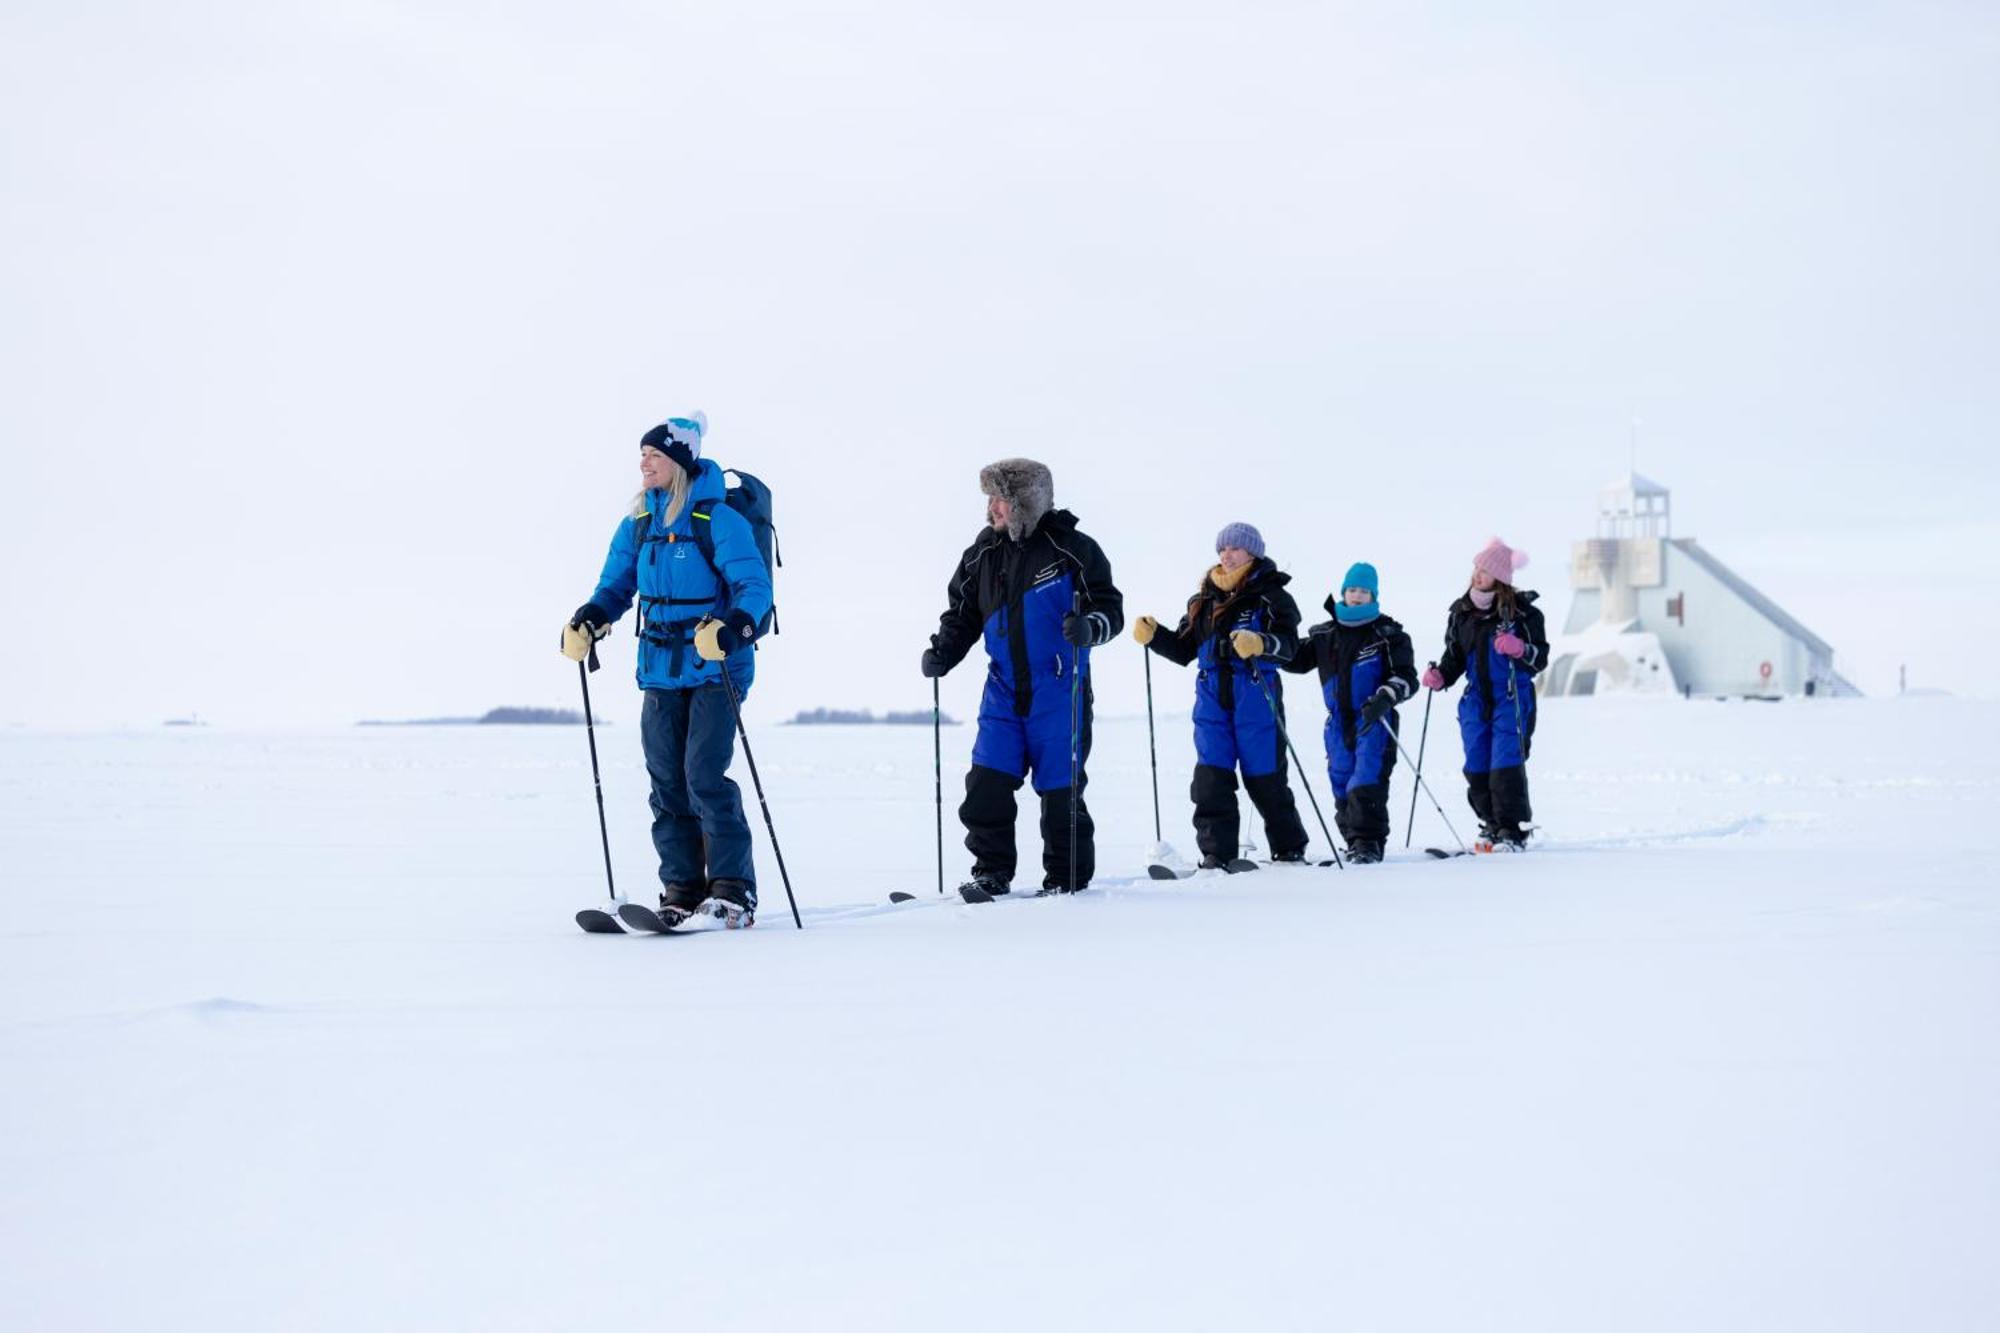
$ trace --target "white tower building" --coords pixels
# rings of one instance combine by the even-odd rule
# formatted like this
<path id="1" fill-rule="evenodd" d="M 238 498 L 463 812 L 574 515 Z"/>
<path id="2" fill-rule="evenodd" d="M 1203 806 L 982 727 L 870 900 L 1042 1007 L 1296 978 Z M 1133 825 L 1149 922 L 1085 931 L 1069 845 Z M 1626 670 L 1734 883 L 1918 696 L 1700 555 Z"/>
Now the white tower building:
<path id="1" fill-rule="evenodd" d="M 1573 543 L 1570 578 L 1574 598 L 1564 633 L 1554 643 L 1544 692 L 1551 695 L 1676 691 L 1707 696 L 1851 696 L 1859 693 L 1833 669 L 1833 648 L 1692 540 L 1672 537 L 1670 492 L 1664 487 L 1633 472 L 1599 492 L 1597 536 Z"/>

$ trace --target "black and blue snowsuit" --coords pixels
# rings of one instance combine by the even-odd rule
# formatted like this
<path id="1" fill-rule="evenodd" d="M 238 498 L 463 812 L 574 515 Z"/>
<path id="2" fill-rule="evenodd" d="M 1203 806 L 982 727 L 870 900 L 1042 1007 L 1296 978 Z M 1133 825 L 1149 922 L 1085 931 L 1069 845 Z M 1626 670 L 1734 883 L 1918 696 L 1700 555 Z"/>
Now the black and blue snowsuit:
<path id="1" fill-rule="evenodd" d="M 1437 665 L 1447 689 L 1463 676 L 1468 682 L 1457 709 L 1464 750 L 1468 797 L 1487 837 L 1503 836 L 1518 840 L 1532 816 L 1525 769 L 1536 721 L 1536 699 L 1533 678 L 1548 665 L 1549 649 L 1543 617 L 1534 591 L 1512 591 L 1502 588 L 1491 609 L 1481 612 L 1466 595 L 1454 602 L 1448 613 L 1444 651 Z M 1496 634 L 1509 631 L 1526 644 L 1520 659 L 1509 658 L 1492 647 Z"/>
<path id="2" fill-rule="evenodd" d="M 1068 886 L 1072 683 L 1079 689 L 1076 887 L 1087 886 L 1094 872 L 1094 826 L 1082 796 L 1091 741 L 1090 647 L 1073 648 L 1061 631 L 1078 595 L 1098 645 L 1117 634 L 1124 624 L 1123 604 L 1107 558 L 1068 510 L 1050 510 L 1023 539 L 988 528 L 966 549 L 948 585 L 948 606 L 930 646 L 941 669 L 949 670 L 983 640 L 989 659 L 964 803 L 959 808 L 976 877 L 1008 885 L 1016 871 L 1015 794 L 1030 774 L 1040 800 L 1045 888 Z"/>
<path id="3" fill-rule="evenodd" d="M 1275 669 L 1295 652 L 1300 615 L 1295 601 L 1285 589 L 1291 578 L 1267 558 L 1259 556 L 1230 590 L 1217 583 L 1220 566 L 1209 572 L 1176 629 L 1158 628 L 1146 647 L 1177 665 L 1198 664 L 1193 717 L 1197 762 L 1191 785 L 1197 845 L 1205 857 L 1233 859 L 1239 854 L 1240 826 L 1237 773 L 1263 821 L 1269 850 L 1276 858 L 1302 854 L 1308 841 L 1288 781 L 1283 732 L 1282 685 Z M 1241 629 L 1261 634 L 1265 644 L 1261 657 L 1247 661 L 1236 654 L 1230 637 Z"/>
<path id="4" fill-rule="evenodd" d="M 727 776 L 735 739 L 734 713 L 720 675 L 726 667 L 741 696 L 754 679 L 754 655 L 746 645 L 719 663 L 707 661 L 694 649 L 693 630 L 700 621 L 742 610 L 756 625 L 772 607 L 771 579 L 747 519 L 726 504 L 723 470 L 705 459 L 692 475 L 687 505 L 671 524 L 664 522 L 668 492 L 650 489 L 616 531 L 591 601 L 608 625 L 639 601 L 638 683 L 644 691 L 640 736 L 651 783 L 652 834 L 662 883 L 676 900 L 692 907 L 715 881 L 735 881 L 738 894 L 754 910 L 756 898 L 752 843 L 738 785 Z"/>
<path id="5" fill-rule="evenodd" d="M 1385 686 L 1397 704 L 1412 697 L 1417 687 L 1411 640 L 1399 622 L 1380 613 L 1365 622 L 1350 624 L 1339 621 L 1339 602 L 1330 597 L 1324 606 L 1335 619 L 1312 626 L 1285 670 L 1301 674 L 1317 670 L 1329 715 L 1323 733 L 1329 776 L 1335 799 L 1337 828 L 1348 845 L 1369 844 L 1379 851 L 1390 835 L 1389 785 L 1398 754 L 1390 736 L 1399 724 L 1393 706 L 1378 725 L 1362 732 L 1359 721 L 1362 708 Z"/>

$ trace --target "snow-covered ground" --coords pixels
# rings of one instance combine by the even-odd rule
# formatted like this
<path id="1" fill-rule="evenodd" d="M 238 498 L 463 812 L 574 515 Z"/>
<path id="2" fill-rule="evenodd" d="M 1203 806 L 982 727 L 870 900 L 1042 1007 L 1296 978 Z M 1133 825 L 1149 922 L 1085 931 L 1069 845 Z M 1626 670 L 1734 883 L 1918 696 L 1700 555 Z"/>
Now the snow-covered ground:
<path id="1" fill-rule="evenodd" d="M 576 932 L 569 914 L 604 894 L 584 735 L 567 728 L 0 735 L 0 1327 L 11 1329 L 883 1329 L 1992 1330 L 2000 1314 L 2000 898 L 1992 863 L 2000 801 L 2000 706 L 1949 700 L 1744 704 L 1579 700 L 1547 705 L 1532 775 L 1548 842 L 1532 856 L 1260 873 L 1161 886 L 1138 877 L 1152 836 L 1144 721 L 1102 721 L 1093 770 L 1104 874 L 1088 896 L 972 908 L 936 899 L 928 730 L 758 728 L 754 738 L 808 929 L 795 932 L 753 803 L 767 910 L 753 933 L 601 939 Z M 653 892 L 635 730 L 601 731 L 621 888 Z M 1185 721 L 1161 728 L 1167 838 L 1188 851 Z M 1430 731 L 1433 778 L 1451 818 L 1467 831 L 1450 716 L 1440 707 Z M 946 732 L 946 798 L 954 803 L 971 729 Z M 1416 843 L 1449 841 L 1426 804 Z"/>

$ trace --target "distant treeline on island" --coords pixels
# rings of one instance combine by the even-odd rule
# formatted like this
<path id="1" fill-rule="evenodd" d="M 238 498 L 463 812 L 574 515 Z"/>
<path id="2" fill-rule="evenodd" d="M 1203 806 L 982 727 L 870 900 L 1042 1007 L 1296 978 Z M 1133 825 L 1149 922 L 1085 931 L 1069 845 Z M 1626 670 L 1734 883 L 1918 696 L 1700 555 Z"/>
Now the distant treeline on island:
<path id="1" fill-rule="evenodd" d="M 928 711 L 889 712 L 879 717 L 869 710 L 851 710 L 819 708 L 800 712 L 785 725 L 930 725 L 933 715 Z M 943 715 L 940 720 L 945 725 L 958 725 L 957 721 L 948 715 Z"/>
<path id="2" fill-rule="evenodd" d="M 447 717 L 395 720 L 361 720 L 359 726 L 433 726 L 456 725 L 582 725 L 585 719 L 579 711 L 570 709 L 530 707 L 497 707 L 478 717 Z"/>

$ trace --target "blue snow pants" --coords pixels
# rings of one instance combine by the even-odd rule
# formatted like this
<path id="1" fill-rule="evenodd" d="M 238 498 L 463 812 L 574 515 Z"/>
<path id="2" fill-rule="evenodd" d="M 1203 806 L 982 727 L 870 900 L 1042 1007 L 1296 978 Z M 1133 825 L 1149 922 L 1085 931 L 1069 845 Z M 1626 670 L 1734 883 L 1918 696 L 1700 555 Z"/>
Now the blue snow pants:
<path id="1" fill-rule="evenodd" d="M 720 680 L 692 688 L 646 689 L 641 720 L 642 745 L 651 782 L 652 836 L 658 855 L 662 885 L 705 886 L 714 880 L 729 879 L 744 883 L 752 906 L 756 899 L 752 843 L 738 785 L 727 776 L 736 735 L 734 712 Z"/>
<path id="2" fill-rule="evenodd" d="M 1476 675 L 1470 678 L 1457 707 L 1465 755 L 1464 771 L 1468 786 L 1468 803 L 1480 819 L 1483 833 L 1515 836 L 1532 818 L 1525 767 L 1535 723 L 1535 694 L 1531 676 L 1508 658 L 1488 648 L 1493 698 L 1491 717 L 1487 716 Z"/>
<path id="3" fill-rule="evenodd" d="M 974 857 L 973 874 L 1009 885 L 1017 872 L 1016 794 L 1029 773 L 1040 802 L 1040 825 L 1043 843 L 1043 888 L 1069 887 L 1073 873 L 1076 887 L 1087 887 L 1094 873 L 1094 823 L 1082 794 L 1088 783 L 1087 764 L 1091 746 L 1092 692 L 1089 676 L 1084 676 L 1079 703 L 1077 747 L 1078 787 L 1070 791 L 1070 676 L 1037 677 L 1028 716 L 1016 715 L 1013 689 L 993 672 L 983 692 L 965 798 L 958 812 L 966 831 L 965 845 Z M 1070 866 L 1069 822 L 1072 797 L 1076 805 L 1076 865 Z"/>
<path id="4" fill-rule="evenodd" d="M 1262 673 L 1262 685 L 1252 679 L 1246 669 L 1231 664 L 1232 707 L 1224 708 L 1214 671 L 1204 668 L 1198 675 L 1192 717 L 1198 764 L 1228 770 L 1240 769 L 1246 780 L 1279 771 L 1283 762 L 1283 742 L 1264 690 L 1267 686 L 1279 698 L 1282 687 L 1274 669 Z"/>

